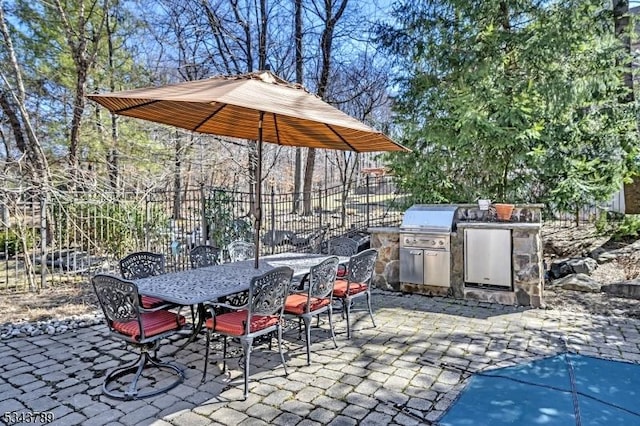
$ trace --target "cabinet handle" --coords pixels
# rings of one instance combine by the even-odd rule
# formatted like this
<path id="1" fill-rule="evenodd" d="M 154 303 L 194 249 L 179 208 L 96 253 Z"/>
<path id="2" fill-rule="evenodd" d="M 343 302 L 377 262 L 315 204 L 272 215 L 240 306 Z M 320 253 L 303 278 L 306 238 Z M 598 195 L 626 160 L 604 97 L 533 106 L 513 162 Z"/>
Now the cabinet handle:
<path id="1" fill-rule="evenodd" d="M 413 250 L 409 252 L 409 254 L 414 255 L 422 255 L 422 250 Z"/>

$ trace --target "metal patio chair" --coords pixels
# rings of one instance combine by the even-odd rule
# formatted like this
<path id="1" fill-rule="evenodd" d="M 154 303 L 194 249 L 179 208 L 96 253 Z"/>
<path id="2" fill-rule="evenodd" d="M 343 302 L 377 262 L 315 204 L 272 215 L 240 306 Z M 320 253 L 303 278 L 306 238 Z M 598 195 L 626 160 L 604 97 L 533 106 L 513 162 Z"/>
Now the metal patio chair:
<path id="1" fill-rule="evenodd" d="M 236 240 L 228 244 L 227 249 L 228 254 L 231 262 L 241 261 L 253 258 L 255 254 L 255 244 L 253 243 L 240 240 Z"/>
<path id="2" fill-rule="evenodd" d="M 190 252 L 190 259 L 191 267 L 195 269 L 196 268 L 211 266 L 219 263 L 220 259 L 220 249 L 209 245 L 200 245 L 193 248 Z"/>
<path id="3" fill-rule="evenodd" d="M 340 237 L 329 240 L 328 244 L 328 254 L 332 255 L 343 256 L 351 256 L 357 253 L 358 249 L 358 243 L 354 240 L 350 238 L 346 237 Z"/>
<path id="4" fill-rule="evenodd" d="M 307 365 L 310 365 L 310 347 L 311 321 L 313 316 L 318 316 L 324 312 L 328 313 L 329 326 L 333 343 L 337 349 L 333 325 L 332 314 L 332 294 L 339 261 L 338 257 L 333 256 L 314 266 L 310 270 L 307 289 L 301 291 L 292 293 L 286 298 L 284 310 L 286 314 L 297 316 L 303 320 L 305 326 L 306 342 Z"/>
<path id="5" fill-rule="evenodd" d="M 165 258 L 163 254 L 142 251 L 132 253 L 126 256 L 119 261 L 120 272 L 123 278 L 127 280 L 132 280 L 145 278 L 153 276 L 161 275 L 165 273 Z M 147 296 L 141 296 L 141 304 L 143 308 L 150 309 L 167 304 L 168 302 L 158 298 Z"/>
<path id="6" fill-rule="evenodd" d="M 358 251 L 359 246 L 357 242 L 351 238 L 345 237 L 340 237 L 329 240 L 328 250 L 328 254 L 332 255 L 343 256 L 350 256 L 355 255 Z M 341 263 L 338 268 L 337 277 L 341 278 L 347 275 L 347 266 Z"/>
<path id="7" fill-rule="evenodd" d="M 376 326 L 372 311 L 371 298 L 371 283 L 378 254 L 377 250 L 373 249 L 368 249 L 357 254 L 351 257 L 347 267 L 347 272 L 346 276 L 335 281 L 333 292 L 333 299 L 340 300 L 347 322 L 347 338 L 351 338 L 350 316 L 352 303 L 354 299 L 364 296 L 366 296 L 369 313 L 374 327 Z"/>
<path id="8" fill-rule="evenodd" d="M 107 396 L 117 399 L 133 399 L 153 396 L 172 389 L 184 380 L 184 375 L 181 369 L 173 364 L 159 362 L 156 357 L 150 355 L 151 350 L 157 353 L 161 340 L 166 338 L 180 331 L 185 322 L 184 316 L 167 310 L 162 306 L 149 310 L 145 309 L 140 306 L 137 286 L 134 282 L 109 275 L 100 274 L 93 277 L 91 281 L 112 336 L 140 349 L 140 355 L 137 359 L 130 363 L 112 370 L 106 375 L 103 384 L 103 391 Z M 153 368 L 167 371 L 175 377 L 160 387 L 152 387 L 147 390 L 139 389 L 139 383 L 144 371 L 149 368 Z M 121 384 L 126 390 L 113 389 L 111 384 L 132 373 L 133 377 L 128 385 Z M 155 375 L 147 376 L 145 380 L 154 380 Z"/>
<path id="9" fill-rule="evenodd" d="M 278 267 L 262 275 L 252 278 L 250 282 L 247 305 L 237 306 L 221 303 L 207 303 L 211 316 L 206 322 L 207 333 L 204 370 L 202 378 L 203 383 L 207 373 L 208 359 L 212 334 L 215 333 L 223 337 L 223 372 L 226 371 L 227 347 L 227 341 L 228 337 L 237 338 L 240 342 L 243 350 L 244 364 L 244 399 L 248 397 L 248 383 L 250 359 L 254 339 L 276 331 L 277 335 L 279 352 L 285 372 L 287 375 L 286 365 L 282 348 L 282 320 L 285 300 L 289 293 L 293 269 L 286 267 Z M 222 308 L 230 311 L 221 314 L 217 311 Z"/>

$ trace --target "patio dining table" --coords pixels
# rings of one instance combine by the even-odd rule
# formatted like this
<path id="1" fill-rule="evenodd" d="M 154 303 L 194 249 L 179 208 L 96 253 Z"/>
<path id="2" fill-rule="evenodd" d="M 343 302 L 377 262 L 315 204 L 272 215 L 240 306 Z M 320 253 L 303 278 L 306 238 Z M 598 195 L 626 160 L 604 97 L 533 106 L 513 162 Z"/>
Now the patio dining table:
<path id="1" fill-rule="evenodd" d="M 251 279 L 255 276 L 263 274 L 277 267 L 288 266 L 294 270 L 294 278 L 300 279 L 309 273 L 311 267 L 331 256 L 305 253 L 286 252 L 260 258 L 258 269 L 254 268 L 254 260 L 240 261 L 169 273 L 135 280 L 140 294 L 155 297 L 178 305 L 189 306 L 197 305 L 199 314 L 192 335 L 187 343 L 193 341 L 202 328 L 204 317 L 204 302 L 215 301 L 219 298 L 248 290 Z M 349 261 L 349 257 L 338 257 L 341 264 Z"/>

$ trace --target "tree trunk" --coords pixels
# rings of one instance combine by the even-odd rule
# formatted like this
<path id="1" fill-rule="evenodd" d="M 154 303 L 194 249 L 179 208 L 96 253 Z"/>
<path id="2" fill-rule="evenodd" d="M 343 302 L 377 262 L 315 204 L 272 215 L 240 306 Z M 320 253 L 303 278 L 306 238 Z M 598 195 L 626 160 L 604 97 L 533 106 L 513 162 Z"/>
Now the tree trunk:
<path id="1" fill-rule="evenodd" d="M 119 186 L 119 157 L 118 138 L 117 115 L 111 112 L 111 146 L 107 158 L 107 162 L 109 182 L 112 189 L 117 194 Z M 105 8 L 105 12 L 106 16 L 105 21 L 105 26 L 107 34 L 108 48 L 109 84 L 111 92 L 115 92 L 114 65 L 113 60 L 114 56 L 113 35 L 114 28 L 111 25 L 110 16 L 106 7 Z"/>
<path id="2" fill-rule="evenodd" d="M 321 99 L 326 100 L 327 89 L 331 68 L 331 60 L 332 46 L 336 24 L 343 14 L 349 0 L 342 0 L 339 5 L 337 10 L 334 15 L 333 8 L 333 2 L 330 0 L 325 0 L 325 16 L 320 18 L 324 21 L 324 28 L 321 37 L 320 44 L 322 55 L 322 63 L 318 87 L 317 94 Z M 311 189 L 315 164 L 315 149 L 310 148 L 308 152 L 305 171 L 304 182 L 304 191 L 303 195 L 304 203 L 304 215 L 311 215 Z"/>
<path id="3" fill-rule="evenodd" d="M 295 0 L 295 38 L 296 56 L 295 60 L 296 64 L 296 83 L 303 84 L 303 53 L 302 49 L 303 45 L 302 20 L 302 0 Z M 292 207 L 292 213 L 298 213 L 300 210 L 302 181 L 302 148 L 297 147 L 295 151 L 294 192 Z"/>
<path id="4" fill-rule="evenodd" d="M 176 139 L 174 159 L 174 193 L 173 214 L 173 218 L 177 220 L 181 218 L 182 192 L 181 160 L 182 151 L 181 136 L 178 134 L 176 134 Z"/>
<path id="5" fill-rule="evenodd" d="M 76 84 L 72 119 L 69 137 L 69 149 L 68 160 L 71 170 L 70 188 L 77 186 L 79 138 L 81 121 L 85 106 L 86 85 L 88 73 L 95 62 L 101 36 L 108 12 L 108 4 L 105 3 L 102 10 L 90 6 L 89 16 L 85 15 L 85 7 L 84 0 L 79 1 L 77 13 L 77 22 L 72 23 L 66 9 L 59 0 L 55 0 L 55 8 L 58 13 L 64 29 L 68 46 L 76 68 Z M 97 24 L 90 19 L 92 15 L 102 12 L 101 20 Z"/>

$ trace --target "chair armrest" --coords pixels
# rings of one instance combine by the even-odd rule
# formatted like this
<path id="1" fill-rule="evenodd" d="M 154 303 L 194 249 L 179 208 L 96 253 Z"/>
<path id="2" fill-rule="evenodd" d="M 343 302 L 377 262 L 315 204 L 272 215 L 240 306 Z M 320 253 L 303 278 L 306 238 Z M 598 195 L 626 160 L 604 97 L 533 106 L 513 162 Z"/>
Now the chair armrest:
<path id="1" fill-rule="evenodd" d="M 150 313 L 162 310 L 172 309 L 177 307 L 179 312 L 179 310 L 184 306 L 180 305 L 177 305 L 174 303 L 167 302 L 167 303 L 157 306 L 153 308 L 143 308 L 141 305 L 139 308 L 140 312 L 146 313 Z"/>
<path id="2" fill-rule="evenodd" d="M 232 310 L 236 310 L 236 311 L 245 309 L 248 307 L 248 303 L 240 306 L 236 305 L 231 305 L 226 303 L 216 302 L 204 302 L 204 307 L 210 311 L 215 315 L 215 311 L 214 308 L 224 308 Z"/>

